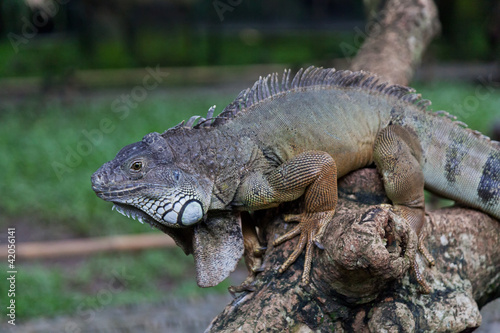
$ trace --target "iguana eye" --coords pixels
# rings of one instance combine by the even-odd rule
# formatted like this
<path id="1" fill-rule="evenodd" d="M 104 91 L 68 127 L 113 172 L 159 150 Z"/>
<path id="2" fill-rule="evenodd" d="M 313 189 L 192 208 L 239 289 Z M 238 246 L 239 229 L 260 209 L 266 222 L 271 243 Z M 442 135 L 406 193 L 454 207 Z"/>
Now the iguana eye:
<path id="1" fill-rule="evenodd" d="M 173 170 L 172 173 L 172 175 L 175 181 L 179 181 L 180 177 L 180 172 L 177 170 Z"/>
<path id="2" fill-rule="evenodd" d="M 141 170 L 143 166 L 143 163 L 140 161 L 136 161 L 132 163 L 130 167 L 131 171 L 133 171 L 137 172 Z"/>

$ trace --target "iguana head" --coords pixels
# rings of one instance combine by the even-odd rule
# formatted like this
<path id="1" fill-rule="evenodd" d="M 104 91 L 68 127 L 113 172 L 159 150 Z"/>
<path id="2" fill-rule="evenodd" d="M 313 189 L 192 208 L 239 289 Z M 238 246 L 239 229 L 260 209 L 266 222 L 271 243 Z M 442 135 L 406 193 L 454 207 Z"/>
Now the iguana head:
<path id="1" fill-rule="evenodd" d="M 104 200 L 114 202 L 116 210 L 125 215 L 154 226 L 183 227 L 190 226 L 200 221 L 206 214 L 209 206 L 213 182 L 205 177 L 199 177 L 191 167 L 192 163 L 183 163 L 177 160 L 166 139 L 158 133 L 150 133 L 144 137 L 142 141 L 131 144 L 123 148 L 112 161 L 106 163 L 92 175 L 92 186 L 97 195 Z"/>
<path id="2" fill-rule="evenodd" d="M 92 175 L 92 186 L 97 195 L 104 200 L 113 202 L 117 211 L 129 217 L 151 224 L 172 237 L 186 254 L 193 254 L 196 266 L 198 285 L 202 287 L 215 286 L 227 277 L 235 268 L 244 251 L 240 214 L 229 211 L 208 212 L 214 181 L 200 170 L 195 168 L 203 160 L 198 151 L 203 151 L 208 157 L 210 153 L 200 144 L 182 137 L 172 137 L 150 132 L 141 142 L 134 143 L 123 148 L 112 161 L 106 163 Z M 209 160 L 202 168 L 212 165 Z M 181 131 L 170 131 L 171 136 Z M 184 142 L 188 142 L 190 146 L 184 146 Z M 183 158 L 176 156 L 181 154 Z"/>

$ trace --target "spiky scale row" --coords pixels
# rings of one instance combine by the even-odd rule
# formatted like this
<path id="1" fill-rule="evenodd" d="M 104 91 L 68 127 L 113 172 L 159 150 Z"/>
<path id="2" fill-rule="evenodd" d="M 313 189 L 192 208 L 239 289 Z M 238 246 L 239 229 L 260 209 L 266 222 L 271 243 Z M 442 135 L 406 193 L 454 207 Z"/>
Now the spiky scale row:
<path id="1" fill-rule="evenodd" d="M 248 109 L 257 104 L 267 99 L 296 89 L 321 86 L 336 88 L 356 88 L 365 89 L 369 91 L 395 97 L 415 105 L 424 110 L 430 105 L 430 101 L 424 100 L 411 88 L 398 85 L 389 85 L 386 83 L 380 83 L 380 77 L 366 72 L 353 72 L 346 70 L 337 71 L 334 69 L 325 69 L 311 66 L 305 69 L 300 69 L 290 80 L 291 70 L 284 70 L 281 81 L 278 80 L 279 73 L 270 74 L 265 77 L 260 77 L 251 88 L 241 91 L 237 98 L 222 111 L 217 117 L 213 118 L 213 107 L 209 109 L 209 113 L 206 119 L 198 116 L 192 117 L 184 126 L 184 121 L 171 129 L 174 130 L 180 127 L 198 128 L 203 127 L 220 126 L 235 117 L 238 113 Z M 198 124 L 194 125 L 198 119 Z"/>
<path id="2" fill-rule="evenodd" d="M 280 83 L 278 73 L 273 73 L 258 79 L 252 87 L 241 91 L 235 100 L 231 103 L 217 116 L 213 118 L 214 105 L 208 111 L 206 118 L 195 116 L 191 117 L 186 123 L 182 122 L 167 131 L 174 131 L 180 128 L 199 128 L 216 127 L 226 123 L 235 117 L 240 112 L 246 111 L 253 106 L 277 95 L 289 92 L 296 89 L 321 86 L 336 88 L 355 88 L 364 89 L 369 92 L 390 96 L 415 106 L 422 111 L 428 111 L 431 104 L 429 100 L 424 99 L 411 88 L 399 85 L 391 85 L 386 82 L 380 83 L 381 78 L 376 75 L 364 71 L 354 72 L 346 70 L 337 71 L 332 68 L 325 69 L 318 67 L 311 66 L 305 69 L 301 69 L 291 78 L 291 70 L 284 70 Z M 436 111 L 432 114 L 452 119 L 459 127 L 467 128 L 467 125 L 445 111 Z M 490 142 L 490 138 L 477 131 L 469 130 L 479 138 Z"/>

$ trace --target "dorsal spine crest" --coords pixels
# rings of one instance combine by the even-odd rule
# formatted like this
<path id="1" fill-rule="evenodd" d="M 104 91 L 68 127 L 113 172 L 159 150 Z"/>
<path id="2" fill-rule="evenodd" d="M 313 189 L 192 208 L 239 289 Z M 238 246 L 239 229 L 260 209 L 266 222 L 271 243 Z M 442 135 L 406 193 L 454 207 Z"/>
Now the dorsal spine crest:
<path id="1" fill-rule="evenodd" d="M 241 91 L 235 100 L 231 103 L 217 116 L 213 118 L 213 113 L 215 106 L 210 108 L 206 118 L 196 116 L 189 119 L 187 123 L 182 122 L 166 132 L 171 133 L 181 129 L 217 127 L 226 123 L 236 117 L 238 113 L 247 111 L 251 107 L 271 98 L 300 89 L 323 87 L 343 89 L 362 89 L 369 93 L 387 96 L 409 104 L 424 112 L 430 111 L 431 102 L 425 99 L 412 88 L 399 85 L 392 85 L 386 82 L 381 82 L 381 78 L 374 74 L 362 71 L 354 72 L 347 70 L 336 70 L 332 68 L 323 68 L 311 66 L 305 69 L 301 68 L 291 79 L 291 70 L 285 68 L 280 81 L 278 73 L 273 73 L 258 79 L 251 88 Z M 429 114 L 435 116 L 443 116 L 453 121 L 455 117 L 444 111 L 437 111 Z M 458 126 L 465 127 L 463 122 L 457 122 Z"/>

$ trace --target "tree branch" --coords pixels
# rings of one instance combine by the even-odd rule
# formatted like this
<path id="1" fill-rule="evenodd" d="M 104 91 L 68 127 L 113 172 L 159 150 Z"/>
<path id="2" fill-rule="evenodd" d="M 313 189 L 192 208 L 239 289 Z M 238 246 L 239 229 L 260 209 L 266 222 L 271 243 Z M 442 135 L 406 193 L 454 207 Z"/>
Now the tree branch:
<path id="1" fill-rule="evenodd" d="M 379 74 L 394 84 L 408 85 L 416 68 L 419 64 L 423 53 L 432 39 L 440 32 L 437 9 L 433 1 L 429 0 L 387 0 L 384 7 L 378 15 L 374 15 L 367 27 L 370 27 L 367 38 L 358 52 L 351 65 L 353 71 L 363 70 Z"/>
<path id="2" fill-rule="evenodd" d="M 265 255 L 264 270 L 257 278 L 254 291 L 241 294 L 214 320 L 207 332 L 233 332 L 239 330 L 246 332 L 262 331 L 269 327 L 296 332 L 300 329 L 366 332 L 386 330 L 404 332 L 418 331 L 453 332 L 467 331 L 480 325 L 479 307 L 499 295 L 500 268 L 500 223 L 483 213 L 463 208 L 448 208 L 432 212 L 426 227 L 426 245 L 436 259 L 436 267 L 424 269 L 424 276 L 434 291 L 428 295 L 421 294 L 413 275 L 407 272 L 415 249 L 406 223 L 391 218 L 389 211 L 380 204 L 387 203 L 379 175 L 375 169 L 362 169 L 345 177 L 339 182 L 340 196 L 337 211 L 323 238 L 324 250 L 315 249 L 311 285 L 301 286 L 300 281 L 304 262 L 303 256 L 281 276 L 277 271 L 282 262 L 294 249 L 297 238 L 273 249 L 271 240 L 284 233 L 287 226 L 279 216 L 268 226 L 267 237 L 268 250 Z M 420 261 L 421 268 L 426 267 L 425 262 Z"/>

